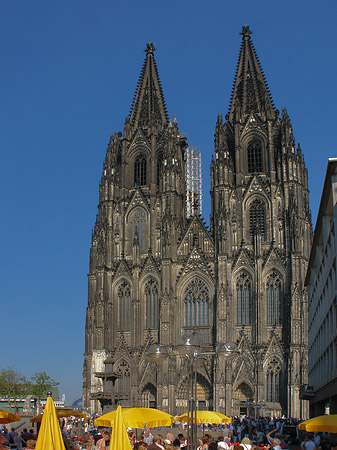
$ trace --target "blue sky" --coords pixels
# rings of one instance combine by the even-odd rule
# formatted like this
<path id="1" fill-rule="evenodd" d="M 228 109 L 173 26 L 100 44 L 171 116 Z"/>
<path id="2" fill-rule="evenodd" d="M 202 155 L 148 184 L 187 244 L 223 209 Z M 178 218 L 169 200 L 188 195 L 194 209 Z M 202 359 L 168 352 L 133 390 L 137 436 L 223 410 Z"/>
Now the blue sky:
<path id="1" fill-rule="evenodd" d="M 266 76 L 276 108 L 286 106 L 293 125 L 296 141 L 300 142 L 309 174 L 310 204 L 315 224 L 328 158 L 336 156 L 335 141 L 337 90 L 336 26 L 337 4 L 335 0 L 312 1 L 228 0 L 131 0 L 127 2 L 107 0 L 2 0 L 0 7 L 1 88 L 0 125 L 1 164 L 0 169 L 2 219 L 0 225 L 2 240 L 0 266 L 1 276 L 0 291 L 3 333 L 1 367 L 11 366 L 28 377 L 43 370 L 60 382 L 59 390 L 70 403 L 81 395 L 88 263 L 91 234 L 97 210 L 99 181 L 109 136 L 117 130 L 123 130 L 124 120 L 129 111 L 145 55 L 146 42 L 152 41 L 157 49 L 155 55 L 170 118 L 176 114 L 181 133 L 185 132 L 189 143 L 202 151 L 204 187 L 204 218 L 209 222 L 209 167 L 213 150 L 213 134 L 218 113 L 227 113 L 241 41 L 239 33 L 245 23 L 254 31 L 252 38 Z"/>

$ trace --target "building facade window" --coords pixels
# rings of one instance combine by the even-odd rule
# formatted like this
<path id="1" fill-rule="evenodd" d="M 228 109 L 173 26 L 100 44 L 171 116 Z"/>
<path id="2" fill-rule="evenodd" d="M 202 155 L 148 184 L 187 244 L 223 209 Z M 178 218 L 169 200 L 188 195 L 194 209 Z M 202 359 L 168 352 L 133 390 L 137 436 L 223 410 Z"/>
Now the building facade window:
<path id="1" fill-rule="evenodd" d="M 145 253 L 147 249 L 146 242 L 146 211 L 142 208 L 138 208 L 134 213 L 132 217 L 132 243 L 137 241 L 139 245 L 139 249 L 140 253 Z"/>
<path id="2" fill-rule="evenodd" d="M 162 179 L 163 167 L 163 153 L 159 153 L 157 157 L 157 178 L 156 183 L 157 181 L 157 185 L 159 188 L 161 177 Z"/>
<path id="3" fill-rule="evenodd" d="M 281 366 L 279 360 L 274 359 L 268 363 L 266 374 L 266 401 L 274 403 L 279 402 L 279 388 L 280 384 Z"/>
<path id="4" fill-rule="evenodd" d="M 134 185 L 137 186 L 142 186 L 146 185 L 147 166 L 147 162 L 145 154 L 141 154 L 136 157 L 134 165 Z"/>
<path id="5" fill-rule="evenodd" d="M 236 293 L 237 315 L 237 325 L 252 325 L 252 285 L 250 277 L 246 273 L 242 273 L 237 280 L 236 287 Z"/>
<path id="6" fill-rule="evenodd" d="M 147 282 L 145 286 L 146 306 L 146 329 L 158 329 L 159 321 L 159 306 L 158 289 L 158 285 L 153 278 Z"/>
<path id="7" fill-rule="evenodd" d="M 282 287 L 281 280 L 277 273 L 274 272 L 268 277 L 267 282 L 266 292 L 267 300 L 267 325 L 271 326 L 274 325 L 281 325 L 281 291 Z"/>
<path id="8" fill-rule="evenodd" d="M 205 282 L 199 278 L 194 278 L 189 284 L 186 289 L 184 301 L 185 305 L 185 326 L 205 326 L 209 325 L 209 292 Z"/>
<path id="9" fill-rule="evenodd" d="M 131 304 L 130 287 L 124 280 L 120 285 L 117 293 L 119 302 L 119 331 L 130 331 L 131 313 Z"/>
<path id="10" fill-rule="evenodd" d="M 119 376 L 116 380 L 115 385 L 115 391 L 119 393 L 123 393 L 125 395 L 129 395 L 130 393 L 131 386 L 130 381 L 130 368 L 128 363 L 125 360 L 121 360 L 115 369 L 115 371 L 118 375 Z"/>
<path id="11" fill-rule="evenodd" d="M 248 173 L 256 173 L 261 172 L 263 171 L 262 156 L 262 142 L 257 139 L 253 139 L 253 140 L 249 142 L 247 149 L 248 165 Z"/>
<path id="12" fill-rule="evenodd" d="M 255 233 L 257 232 L 261 233 L 262 241 L 266 241 L 266 218 L 265 205 L 262 200 L 257 198 L 251 204 L 249 211 L 250 236 L 252 242 Z"/>

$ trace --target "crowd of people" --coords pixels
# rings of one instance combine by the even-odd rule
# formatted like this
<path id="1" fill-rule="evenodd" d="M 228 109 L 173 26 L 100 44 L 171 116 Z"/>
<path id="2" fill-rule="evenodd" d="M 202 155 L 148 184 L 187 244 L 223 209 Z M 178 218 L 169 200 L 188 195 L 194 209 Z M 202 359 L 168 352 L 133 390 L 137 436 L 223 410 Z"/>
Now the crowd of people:
<path id="1" fill-rule="evenodd" d="M 279 418 L 261 417 L 256 420 L 248 416 L 243 417 L 239 416 L 232 419 L 232 423 L 218 425 L 210 424 L 199 426 L 197 434 L 200 438 L 191 444 L 194 450 L 279 450 L 283 449 L 302 450 L 337 450 L 332 436 L 326 433 L 305 433 L 299 434 L 298 429 L 299 420 Z M 95 426 L 93 418 L 86 422 L 69 420 L 61 422 L 61 430 L 67 450 L 79 449 L 88 450 L 109 450 L 110 436 L 110 429 L 99 429 Z M 133 450 L 168 450 L 187 449 L 186 430 L 176 426 L 169 429 L 145 429 L 138 436 L 132 428 L 128 430 L 129 440 Z M 4 450 L 9 448 L 19 450 L 35 448 L 36 436 L 33 430 L 24 429 L 20 435 L 13 429 L 9 432 L 4 426 L 0 439 L 0 450 Z"/>
<path id="2" fill-rule="evenodd" d="M 243 417 L 233 417 L 231 424 L 223 424 L 219 425 L 211 424 L 204 426 L 199 426 L 197 435 L 201 438 L 192 444 L 194 449 L 199 450 L 254 450 L 269 449 L 278 450 L 291 448 L 297 450 L 337 450 L 330 435 L 326 433 L 316 433 L 312 434 L 306 433 L 299 434 L 298 427 L 300 420 L 279 418 L 261 417 L 256 420 L 250 417 Z M 146 429 L 138 436 L 133 429 L 128 431 L 130 443 L 133 450 L 174 450 L 187 448 L 186 429 L 174 427 L 163 433 L 163 429 Z M 106 429 L 98 430 L 92 423 L 87 424 L 84 433 L 84 439 L 78 447 L 87 450 L 108 450 L 110 440 L 110 431 Z M 70 427 L 68 433 L 73 434 L 75 429 Z"/>

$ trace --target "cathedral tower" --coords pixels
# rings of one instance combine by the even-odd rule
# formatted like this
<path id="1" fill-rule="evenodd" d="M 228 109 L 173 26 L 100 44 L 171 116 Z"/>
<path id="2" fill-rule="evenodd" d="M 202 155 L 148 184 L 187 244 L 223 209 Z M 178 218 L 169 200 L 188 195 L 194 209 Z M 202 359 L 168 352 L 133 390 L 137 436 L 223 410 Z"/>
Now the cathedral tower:
<path id="1" fill-rule="evenodd" d="M 231 367 L 223 367 L 224 378 L 218 387 L 220 397 L 224 399 L 226 412 L 230 410 L 231 404 L 244 409 L 248 399 L 255 408 L 264 408 L 264 413 L 280 415 L 281 411 L 289 416 L 305 417 L 304 405 L 299 400 L 299 387 L 307 381 L 307 295 L 303 285 L 310 252 L 312 229 L 309 208 L 307 172 L 300 147 L 296 149 L 290 120 L 285 108 L 281 117 L 275 108 L 251 39 L 251 32 L 246 25 L 242 30 L 242 42 L 229 110 L 224 123 L 220 114 L 217 121 L 215 133 L 215 152 L 211 167 L 211 232 L 216 244 L 216 277 L 217 281 L 216 316 L 217 342 L 231 338 L 239 343 L 241 355 Z"/>
<path id="2" fill-rule="evenodd" d="M 85 406 L 106 412 L 119 402 L 124 406 L 153 406 L 177 415 L 186 411 L 188 376 L 185 359 L 170 358 L 159 368 L 145 357 L 146 351 L 154 342 L 172 347 L 183 333 L 196 333 L 204 352 L 213 352 L 220 341 L 236 341 L 241 354 L 231 363 L 208 356 L 197 366 L 198 408 L 219 410 L 227 414 L 254 413 L 264 415 L 306 416 L 305 406 L 298 396 L 300 386 L 307 382 L 307 298 L 304 281 L 310 250 L 312 231 L 309 207 L 307 172 L 300 147 L 296 148 L 290 120 L 284 108 L 281 117 L 274 107 L 268 87 L 252 43 L 250 30 L 246 25 L 242 31 L 242 42 L 229 110 L 224 122 L 220 114 L 216 123 L 214 156 L 211 163 L 211 217 L 209 231 L 198 213 L 198 205 L 188 209 L 186 138 L 180 135 L 177 122 L 169 120 L 154 55 L 155 47 L 149 42 L 130 114 L 125 121 L 124 131 L 111 136 L 107 150 L 99 192 L 98 214 L 92 236 L 88 282 L 88 298 L 83 390 Z"/>

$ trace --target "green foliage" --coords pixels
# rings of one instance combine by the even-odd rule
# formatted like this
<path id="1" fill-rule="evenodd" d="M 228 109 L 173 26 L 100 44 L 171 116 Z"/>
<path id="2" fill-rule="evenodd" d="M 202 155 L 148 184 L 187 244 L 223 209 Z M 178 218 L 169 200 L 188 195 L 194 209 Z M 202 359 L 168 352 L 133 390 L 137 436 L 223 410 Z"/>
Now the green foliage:
<path id="1" fill-rule="evenodd" d="M 16 407 L 16 399 L 24 397 L 31 393 L 32 386 L 31 382 L 27 380 L 25 376 L 21 375 L 12 368 L 7 369 L 1 369 L 0 374 L 0 396 L 7 399 L 10 407 L 12 399 Z"/>
<path id="2" fill-rule="evenodd" d="M 50 391 L 52 387 L 56 387 L 59 383 L 57 382 L 49 376 L 47 375 L 45 371 L 42 372 L 36 373 L 35 374 L 32 378 L 33 382 L 32 387 L 32 393 L 39 398 L 46 397 L 48 391 Z"/>
<path id="3" fill-rule="evenodd" d="M 59 383 L 47 375 L 45 371 L 37 373 L 29 380 L 24 376 L 11 368 L 0 370 L 0 397 L 7 399 L 11 409 L 11 402 L 13 401 L 15 408 L 17 399 L 26 397 L 28 395 L 34 395 L 39 398 L 47 397 L 47 392 L 59 384 Z"/>

